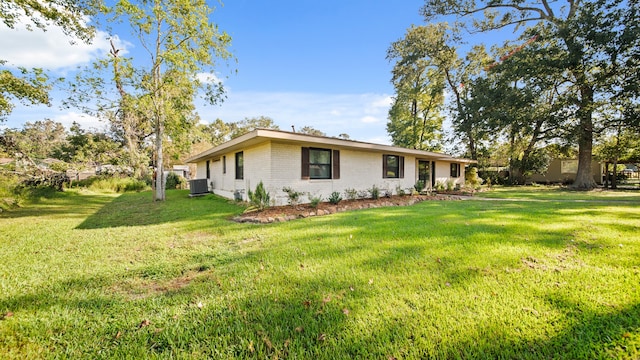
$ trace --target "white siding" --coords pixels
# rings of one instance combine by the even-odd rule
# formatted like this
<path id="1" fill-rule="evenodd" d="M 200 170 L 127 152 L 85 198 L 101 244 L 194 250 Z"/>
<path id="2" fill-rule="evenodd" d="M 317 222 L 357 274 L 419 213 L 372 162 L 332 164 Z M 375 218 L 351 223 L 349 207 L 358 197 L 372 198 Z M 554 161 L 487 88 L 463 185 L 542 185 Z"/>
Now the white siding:
<path id="1" fill-rule="evenodd" d="M 465 165 L 460 163 L 460 176 L 456 178 L 450 178 L 451 168 L 451 162 L 446 162 L 436 161 L 436 168 L 435 173 L 436 179 L 436 183 L 439 182 L 446 183 L 450 179 L 454 180 L 454 184 L 462 186 L 464 185 L 465 171 Z"/>
<path id="2" fill-rule="evenodd" d="M 273 205 L 287 205 L 288 196 L 281 190 L 285 187 L 289 187 L 296 191 L 305 193 L 300 202 L 309 202 L 309 196 L 321 196 L 325 202 L 333 191 L 338 192 L 345 198 L 345 189 L 365 191 L 375 186 L 383 192 L 390 192 L 396 195 L 398 187 L 406 191 L 414 186 L 418 178 L 417 167 L 417 158 L 413 156 L 404 156 L 404 178 L 398 179 L 383 178 L 383 153 L 360 150 L 333 148 L 340 151 L 340 179 L 315 180 L 301 179 L 301 150 L 304 144 L 293 144 L 269 141 L 255 146 L 243 149 L 244 159 L 244 180 L 235 180 L 235 155 L 237 151 L 226 153 L 215 160 L 211 159 L 211 178 L 214 184 L 213 193 L 233 199 L 235 192 L 240 191 L 243 199 L 247 201 L 247 193 L 249 189 L 253 190 L 261 180 L 271 196 Z M 446 182 L 449 178 L 451 163 L 436 161 L 436 181 Z M 197 178 L 204 178 L 206 172 L 205 161 L 197 163 Z M 454 181 L 462 185 L 464 181 L 464 165 L 461 163 L 461 176 Z M 226 156 L 226 173 L 223 174 L 222 156 Z M 390 153 L 387 155 L 400 155 Z M 322 147 L 315 145 L 311 147 Z"/>
<path id="3" fill-rule="evenodd" d="M 412 188 L 415 183 L 416 165 L 415 157 L 405 157 L 404 179 L 386 179 L 382 178 L 383 154 L 374 152 L 356 151 L 344 149 L 331 149 L 340 151 L 340 179 L 314 180 L 302 180 L 301 175 L 301 151 L 302 145 L 296 145 L 280 143 L 273 143 L 271 150 L 272 161 L 271 174 L 271 180 L 267 189 L 272 195 L 278 205 L 286 204 L 288 199 L 286 193 L 282 192 L 282 187 L 289 187 L 298 192 L 310 193 L 313 197 L 320 196 L 326 201 L 333 191 L 341 193 L 343 199 L 345 189 L 354 189 L 358 191 L 365 191 L 375 186 L 382 191 L 388 191 L 395 194 L 398 186 L 405 190 Z M 309 201 L 308 196 L 304 196 L 301 201 L 305 202 Z"/>

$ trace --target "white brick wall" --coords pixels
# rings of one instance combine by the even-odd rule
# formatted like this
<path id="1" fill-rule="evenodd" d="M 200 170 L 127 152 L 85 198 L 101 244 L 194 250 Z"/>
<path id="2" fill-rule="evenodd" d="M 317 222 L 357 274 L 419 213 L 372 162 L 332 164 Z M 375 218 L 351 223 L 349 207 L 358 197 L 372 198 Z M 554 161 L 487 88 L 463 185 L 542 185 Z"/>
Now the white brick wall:
<path id="1" fill-rule="evenodd" d="M 405 156 L 404 179 L 386 179 L 382 178 L 383 153 L 337 149 L 331 150 L 340 150 L 340 179 L 320 180 L 301 180 L 301 148 L 305 145 L 274 142 L 266 142 L 244 150 L 244 180 L 235 180 L 235 152 L 226 153 L 226 174 L 222 174 L 222 155 L 218 161 L 211 161 L 211 177 L 214 182 L 215 193 L 232 199 L 235 191 L 242 191 L 246 201 L 248 189 L 254 190 L 261 180 L 275 205 L 286 205 L 289 197 L 281 190 L 285 186 L 299 192 L 309 193 L 313 196 L 320 196 L 326 201 L 333 191 L 338 191 L 344 199 L 346 189 L 354 189 L 358 191 L 366 191 L 375 185 L 382 191 L 389 191 L 395 194 L 398 186 L 405 190 L 411 189 L 418 179 L 417 160 L 414 156 Z M 444 182 L 449 179 L 450 167 L 449 162 L 436 162 L 436 179 Z M 203 161 L 197 164 L 197 178 L 204 178 L 206 169 Z M 456 179 L 456 183 L 464 184 L 464 166 L 461 164 L 461 177 Z M 300 201 L 308 203 L 309 199 L 305 194 Z"/>

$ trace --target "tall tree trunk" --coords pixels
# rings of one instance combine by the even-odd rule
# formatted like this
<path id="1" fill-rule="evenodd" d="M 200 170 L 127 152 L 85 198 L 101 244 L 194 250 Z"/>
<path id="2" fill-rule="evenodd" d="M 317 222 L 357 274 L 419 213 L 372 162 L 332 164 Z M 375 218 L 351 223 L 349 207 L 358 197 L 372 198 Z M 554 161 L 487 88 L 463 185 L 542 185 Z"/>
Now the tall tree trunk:
<path id="1" fill-rule="evenodd" d="M 593 91 L 589 86 L 585 85 L 581 87 L 581 97 L 580 108 L 578 111 L 579 118 L 578 141 L 579 148 L 578 151 L 578 168 L 575 181 L 573 187 L 577 189 L 589 190 L 595 188 L 596 184 L 592 175 L 592 165 L 593 131 L 593 121 L 592 117 L 593 113 L 592 107 L 593 103 Z"/>
<path id="2" fill-rule="evenodd" d="M 159 115 L 156 126 L 155 137 L 155 143 L 156 159 L 155 186 L 154 201 L 164 201 L 165 199 L 164 169 L 163 160 L 163 122 Z"/>
<path id="3" fill-rule="evenodd" d="M 418 127 L 418 107 L 417 100 L 413 98 L 411 107 L 412 125 L 412 129 L 413 135 L 412 140 L 413 144 L 413 148 L 416 149 L 418 148 L 416 143 Z"/>
<path id="4" fill-rule="evenodd" d="M 119 63 L 119 49 L 116 48 L 112 38 L 110 41 L 111 47 L 110 53 L 113 58 L 113 64 L 114 80 L 116 88 L 121 98 L 120 103 L 120 113 L 123 131 L 126 145 L 129 155 L 129 160 L 133 170 L 133 174 L 135 178 L 140 179 L 145 175 L 147 165 L 143 162 L 140 150 L 140 138 L 136 132 L 135 117 L 132 113 L 129 104 L 131 97 L 126 91 L 122 82 L 121 71 Z"/>
<path id="5" fill-rule="evenodd" d="M 611 189 L 617 189 L 617 165 L 618 163 L 616 158 L 613 163 L 613 173 L 611 183 Z"/>

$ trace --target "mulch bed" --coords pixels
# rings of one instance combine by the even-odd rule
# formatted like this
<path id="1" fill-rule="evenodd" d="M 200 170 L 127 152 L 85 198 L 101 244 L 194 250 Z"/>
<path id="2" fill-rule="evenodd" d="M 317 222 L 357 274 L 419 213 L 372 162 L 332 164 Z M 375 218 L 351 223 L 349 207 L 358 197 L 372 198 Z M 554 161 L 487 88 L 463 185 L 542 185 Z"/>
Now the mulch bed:
<path id="1" fill-rule="evenodd" d="M 446 200 L 460 200 L 462 197 L 458 195 L 445 195 L 435 194 L 432 195 L 394 196 L 374 199 L 343 200 L 336 205 L 331 204 L 327 202 L 321 203 L 315 209 L 308 204 L 280 206 L 270 207 L 261 211 L 253 211 L 245 213 L 233 218 L 235 222 L 265 224 L 277 222 L 283 222 L 303 218 L 328 215 L 341 212 L 363 209 L 396 206 L 407 206 L 415 204 L 419 202 L 433 200 L 439 201 Z"/>

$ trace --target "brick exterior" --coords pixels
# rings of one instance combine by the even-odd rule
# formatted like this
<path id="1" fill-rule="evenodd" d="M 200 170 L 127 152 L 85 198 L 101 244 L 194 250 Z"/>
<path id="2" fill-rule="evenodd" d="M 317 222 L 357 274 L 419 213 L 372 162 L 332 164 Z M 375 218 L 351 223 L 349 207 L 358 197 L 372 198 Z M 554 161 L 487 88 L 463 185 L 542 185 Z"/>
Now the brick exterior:
<path id="1" fill-rule="evenodd" d="M 326 149 L 340 150 L 340 179 L 304 180 L 301 176 L 301 150 L 303 146 L 322 147 L 317 144 L 295 144 L 270 140 L 259 144 L 221 155 L 215 158 L 210 158 L 210 175 L 209 182 L 214 193 L 231 199 L 239 192 L 243 200 L 247 200 L 247 190 L 254 189 L 261 180 L 270 194 L 274 205 L 287 205 L 288 196 L 282 191 L 282 187 L 290 187 L 296 191 L 321 197 L 326 201 L 333 191 L 340 192 L 344 199 L 346 189 L 354 189 L 358 191 L 365 191 L 375 186 L 382 191 L 395 194 L 398 188 L 405 190 L 411 189 L 418 179 L 417 164 L 418 160 L 415 156 L 374 151 L 358 150 L 327 146 Z M 398 179 L 383 178 L 383 158 L 384 154 L 404 156 L 404 178 Z M 448 181 L 450 173 L 450 162 L 436 160 L 436 181 Z M 235 180 L 235 155 L 239 150 L 244 152 L 244 180 Z M 204 178 L 206 174 L 206 159 L 197 163 L 197 178 Z M 456 184 L 464 185 L 464 164 L 461 164 L 460 177 L 453 179 Z M 226 157 L 226 173 L 223 174 L 223 157 Z M 310 198 L 306 195 L 302 197 L 301 202 L 308 202 Z"/>

